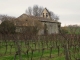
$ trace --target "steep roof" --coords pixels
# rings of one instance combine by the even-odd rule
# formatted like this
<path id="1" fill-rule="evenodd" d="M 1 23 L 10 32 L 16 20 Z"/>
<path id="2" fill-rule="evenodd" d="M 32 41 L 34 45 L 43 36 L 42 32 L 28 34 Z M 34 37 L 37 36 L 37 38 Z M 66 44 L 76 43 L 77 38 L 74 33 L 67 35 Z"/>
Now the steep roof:
<path id="1" fill-rule="evenodd" d="M 46 8 L 45 7 L 46 10 L 49 14 L 50 16 L 50 13 L 48 9 Z"/>
<path id="2" fill-rule="evenodd" d="M 48 9 L 46 8 L 44 8 L 41 14 L 42 14 L 45 9 L 48 13 L 50 16 L 50 13 Z"/>
<path id="3" fill-rule="evenodd" d="M 35 20 L 43 22 L 47 22 L 54 23 L 60 23 L 53 20 L 46 18 L 34 16 L 31 16 L 26 14 L 22 14 L 22 15 L 17 18 L 16 17 L 15 24 L 15 25 L 20 26 L 27 26 L 30 21 L 31 23 L 35 21 Z"/>
<path id="4" fill-rule="evenodd" d="M 29 19 L 42 21 L 55 21 L 47 18 L 46 18 L 34 16 L 29 15 L 25 14 L 23 14 L 16 19 L 20 20 L 24 20 L 22 21 Z"/>

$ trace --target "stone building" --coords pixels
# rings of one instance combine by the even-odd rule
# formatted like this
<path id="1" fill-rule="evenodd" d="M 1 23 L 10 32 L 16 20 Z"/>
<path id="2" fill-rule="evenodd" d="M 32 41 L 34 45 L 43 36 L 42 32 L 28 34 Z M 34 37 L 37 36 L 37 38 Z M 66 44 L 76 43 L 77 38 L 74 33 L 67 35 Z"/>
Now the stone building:
<path id="1" fill-rule="evenodd" d="M 45 8 L 42 12 L 40 17 L 32 16 L 25 14 L 23 14 L 17 18 L 16 19 L 14 22 L 14 23 L 16 26 L 16 32 L 25 32 L 26 28 L 29 26 L 38 26 L 39 32 L 38 30 L 38 35 L 43 35 L 45 32 L 45 28 L 46 26 L 47 34 L 55 34 L 59 33 L 60 29 L 61 23 L 52 19 L 51 18 L 49 11 Z"/>

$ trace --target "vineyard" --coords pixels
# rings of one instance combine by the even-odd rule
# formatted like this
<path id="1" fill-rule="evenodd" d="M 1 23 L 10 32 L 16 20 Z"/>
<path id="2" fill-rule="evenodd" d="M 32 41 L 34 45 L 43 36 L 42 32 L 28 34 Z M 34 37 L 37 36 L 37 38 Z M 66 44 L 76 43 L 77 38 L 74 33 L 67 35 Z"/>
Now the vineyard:
<path id="1" fill-rule="evenodd" d="M 36 36 L 29 36 L 26 34 L 9 34 L 7 35 L 0 35 L 0 60 L 80 60 L 80 35 L 70 34 L 63 34 L 65 35 L 59 34 L 50 35 Z"/>

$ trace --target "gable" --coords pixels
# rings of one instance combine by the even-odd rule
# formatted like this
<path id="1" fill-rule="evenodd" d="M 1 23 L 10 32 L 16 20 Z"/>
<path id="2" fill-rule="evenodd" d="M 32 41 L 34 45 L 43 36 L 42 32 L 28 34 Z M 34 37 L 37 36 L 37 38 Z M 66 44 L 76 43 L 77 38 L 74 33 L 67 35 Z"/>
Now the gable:
<path id="1" fill-rule="evenodd" d="M 41 17 L 49 19 L 51 19 L 50 12 L 45 8 L 42 13 L 41 16 Z"/>

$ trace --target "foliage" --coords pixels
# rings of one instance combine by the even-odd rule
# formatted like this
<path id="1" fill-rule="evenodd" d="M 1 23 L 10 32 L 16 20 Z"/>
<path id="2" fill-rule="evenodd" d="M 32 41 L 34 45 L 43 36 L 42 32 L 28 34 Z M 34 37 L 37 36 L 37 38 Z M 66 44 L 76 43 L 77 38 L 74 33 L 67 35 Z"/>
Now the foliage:
<path id="1" fill-rule="evenodd" d="M 38 31 L 37 28 L 37 27 L 28 26 L 26 29 L 26 32 L 24 32 L 28 35 L 32 35 L 30 36 L 36 35 Z"/>
<path id="2" fill-rule="evenodd" d="M 68 30 L 64 27 L 61 27 L 61 33 L 64 34 L 68 34 Z"/>
<path id="3" fill-rule="evenodd" d="M 15 33 L 15 29 L 16 29 L 14 25 L 11 21 L 5 20 L 7 21 L 3 21 L 0 26 L 0 33 L 5 34 L 11 33 Z"/>
<path id="4" fill-rule="evenodd" d="M 62 27 L 62 33 L 75 34 L 80 34 L 80 26 L 76 25 L 70 25 Z"/>
<path id="5" fill-rule="evenodd" d="M 80 34 L 80 26 L 76 25 L 71 25 L 67 26 L 67 28 L 68 32 L 69 30 L 69 34 Z"/>

